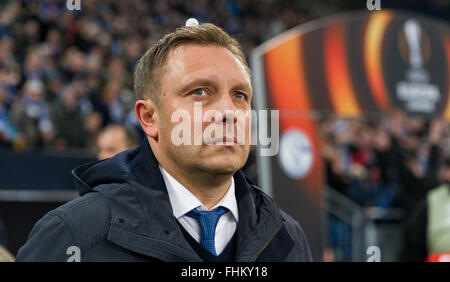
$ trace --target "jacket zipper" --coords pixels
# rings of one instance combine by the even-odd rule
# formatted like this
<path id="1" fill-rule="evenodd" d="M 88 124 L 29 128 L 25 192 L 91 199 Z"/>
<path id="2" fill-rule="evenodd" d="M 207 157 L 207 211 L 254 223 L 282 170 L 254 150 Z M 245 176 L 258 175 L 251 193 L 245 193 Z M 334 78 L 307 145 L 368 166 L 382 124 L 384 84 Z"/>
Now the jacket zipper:
<path id="1" fill-rule="evenodd" d="M 253 258 L 253 259 L 250 261 L 255 262 L 260 255 L 263 251 L 270 243 L 281 229 L 285 224 L 286 222 L 284 219 L 277 229 L 272 235 L 270 238 L 264 245 L 257 253 Z"/>

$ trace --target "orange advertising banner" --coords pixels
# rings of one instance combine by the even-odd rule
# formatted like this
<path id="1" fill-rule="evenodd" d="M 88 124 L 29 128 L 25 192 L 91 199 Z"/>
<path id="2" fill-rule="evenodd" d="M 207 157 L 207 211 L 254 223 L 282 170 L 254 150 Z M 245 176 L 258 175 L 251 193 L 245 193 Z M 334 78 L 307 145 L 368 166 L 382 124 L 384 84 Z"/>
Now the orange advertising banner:
<path id="1" fill-rule="evenodd" d="M 310 242 L 314 259 L 320 260 L 325 236 L 325 227 L 322 198 L 325 179 L 318 138 L 317 116 L 328 113 L 351 118 L 386 112 L 399 108 L 411 114 L 423 115 L 427 117 L 438 116 L 450 119 L 450 27 L 447 23 L 417 14 L 391 10 L 384 10 L 375 12 L 351 12 L 312 21 L 292 29 L 264 43 L 253 51 L 251 60 L 254 82 L 255 110 L 279 110 L 279 150 L 275 156 L 258 156 L 257 161 L 260 173 L 258 181 L 260 186 L 280 204 L 281 208 L 293 215 L 300 222 Z"/>

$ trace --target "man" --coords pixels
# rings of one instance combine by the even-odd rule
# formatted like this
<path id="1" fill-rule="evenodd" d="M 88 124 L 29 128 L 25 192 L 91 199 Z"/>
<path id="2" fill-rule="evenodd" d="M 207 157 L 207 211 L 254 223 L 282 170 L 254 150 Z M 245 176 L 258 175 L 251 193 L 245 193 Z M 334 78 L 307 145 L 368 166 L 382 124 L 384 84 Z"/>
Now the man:
<path id="1" fill-rule="evenodd" d="M 41 146 L 49 144 L 53 138 L 53 124 L 49 115 L 49 106 L 44 96 L 46 88 L 44 84 L 39 79 L 33 79 L 26 81 L 23 87 L 23 94 L 20 99 L 16 99 L 11 107 L 10 114 L 12 122 L 17 128 L 19 132 L 26 144 L 23 144 L 28 148 L 32 148 L 36 146 Z"/>
<path id="2" fill-rule="evenodd" d="M 123 126 L 119 125 L 110 125 L 103 129 L 100 133 L 97 140 L 97 145 L 98 149 L 97 158 L 99 160 L 103 160 L 112 157 L 117 154 L 125 150 L 133 148 L 138 146 L 138 138 L 136 134 L 130 130 Z"/>
<path id="3" fill-rule="evenodd" d="M 135 73 L 135 91 L 138 99 L 135 105 L 135 113 L 147 138 L 139 148 L 126 151 L 106 160 L 76 168 L 73 172 L 80 190 L 80 197 L 47 214 L 33 229 L 26 244 L 18 252 L 17 261 L 62 261 L 66 260 L 101 261 L 311 261 L 310 251 L 305 235 L 297 222 L 278 208 L 272 200 L 249 182 L 240 170 L 249 155 L 249 137 L 246 130 L 245 142 L 238 142 L 237 138 L 227 134 L 198 141 L 198 137 L 212 124 L 220 127 L 232 125 L 236 130 L 249 129 L 249 119 L 243 120 L 225 113 L 250 110 L 252 92 L 249 69 L 238 43 L 221 29 L 210 23 L 180 28 L 164 37 L 141 57 Z M 195 143 L 175 144 L 179 124 L 173 115 L 181 110 L 192 118 L 187 124 L 194 132 L 187 140 Z M 205 116 L 194 116 L 199 104 L 205 114 L 211 110 L 215 113 L 211 122 L 205 122 Z M 201 131 L 195 129 L 200 123 Z"/>
<path id="4" fill-rule="evenodd" d="M 439 178 L 443 183 L 427 192 L 425 197 L 416 206 L 414 210 L 407 219 L 404 225 L 403 244 L 399 257 L 401 261 L 421 261 L 450 262 L 450 163 L 450 158 L 447 158 L 439 171 Z"/>

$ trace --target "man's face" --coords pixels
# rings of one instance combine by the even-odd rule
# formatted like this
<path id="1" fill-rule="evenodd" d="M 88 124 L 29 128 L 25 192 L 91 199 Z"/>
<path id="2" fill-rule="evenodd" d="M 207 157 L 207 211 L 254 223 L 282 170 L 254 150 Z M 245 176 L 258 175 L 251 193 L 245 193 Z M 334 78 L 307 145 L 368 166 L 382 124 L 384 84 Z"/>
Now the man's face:
<path id="1" fill-rule="evenodd" d="M 440 173 L 440 180 L 448 182 L 450 182 L 450 166 L 446 165 L 445 165 L 441 168 Z"/>
<path id="2" fill-rule="evenodd" d="M 97 143 L 98 148 L 98 152 L 97 156 L 98 160 L 101 160 L 112 157 L 117 154 L 125 150 L 129 149 L 128 145 L 127 145 L 125 133 L 121 130 L 116 129 L 112 129 L 106 131 L 99 136 Z"/>
<path id="3" fill-rule="evenodd" d="M 193 171 L 200 171 L 212 174 L 232 174 L 244 165 L 249 153 L 249 134 L 250 119 L 247 115 L 245 119 L 235 117 L 232 113 L 238 111 L 247 112 L 251 110 L 251 98 L 252 92 L 250 79 L 244 67 L 232 53 L 225 48 L 211 45 L 181 45 L 170 51 L 163 72 L 161 83 L 160 106 L 157 110 L 158 118 L 158 141 L 161 154 L 170 159 L 178 168 Z M 180 124 L 180 120 L 172 120 L 172 115 L 177 109 L 189 113 L 190 119 L 189 128 L 184 128 L 191 131 L 191 145 L 182 144 L 178 146 L 171 137 L 175 127 Z M 213 132 L 211 141 L 203 138 L 206 129 L 214 127 L 222 127 L 223 136 L 217 136 Z M 205 113 L 215 111 L 217 117 L 205 120 Z M 243 142 L 237 143 L 238 132 L 243 134 Z M 224 138 L 228 140 L 227 145 L 223 145 Z M 198 108 L 201 104 L 201 116 Z M 201 144 L 195 142 L 195 140 L 201 140 Z M 226 126 L 230 127 L 227 134 Z M 197 110 L 193 110 L 196 103 Z"/>

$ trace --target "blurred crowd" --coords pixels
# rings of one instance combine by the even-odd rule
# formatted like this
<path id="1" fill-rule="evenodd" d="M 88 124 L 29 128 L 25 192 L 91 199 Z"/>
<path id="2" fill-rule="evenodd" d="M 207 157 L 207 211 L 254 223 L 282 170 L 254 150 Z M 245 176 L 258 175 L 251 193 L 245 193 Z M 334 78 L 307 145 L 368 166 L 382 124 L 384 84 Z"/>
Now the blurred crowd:
<path id="1" fill-rule="evenodd" d="M 399 208 L 405 211 L 405 216 L 424 198 L 427 192 L 442 183 L 450 180 L 446 173 L 444 164 L 450 160 L 450 123 L 439 119 L 429 119 L 420 116 L 408 115 L 399 109 L 380 118 L 368 119 L 356 119 L 328 118 L 321 123 L 321 131 L 323 144 L 322 153 L 326 163 L 327 183 L 330 187 L 346 195 L 363 207 Z"/>
<path id="2" fill-rule="evenodd" d="M 80 12 L 67 10 L 65 0 L 20 1 L 2 1 L 0 3 L 0 147 L 9 147 L 18 150 L 52 149 L 63 150 L 74 148 L 95 149 L 97 136 L 102 129 L 110 124 L 123 125 L 131 129 L 139 128 L 134 113 L 133 72 L 138 59 L 154 42 L 165 34 L 184 24 L 187 18 L 194 17 L 201 22 L 212 22 L 224 28 L 239 40 L 246 54 L 255 46 L 274 35 L 310 19 L 307 14 L 290 1 L 202 1 L 129 0 L 125 1 L 106 0 L 102 1 L 82 0 Z"/>
<path id="3" fill-rule="evenodd" d="M 0 147 L 8 147 L 17 150 L 56 149 L 61 151 L 73 148 L 95 150 L 96 140 L 100 131 L 110 124 L 123 125 L 130 129 L 140 131 L 134 114 L 133 73 L 138 59 L 153 43 L 165 34 L 184 24 L 188 18 L 195 17 L 201 22 L 210 22 L 221 26 L 238 40 L 247 56 L 254 47 L 285 30 L 316 18 L 344 10 L 365 8 L 359 1 L 348 1 L 342 2 L 331 0 L 308 1 L 236 0 L 131 0 L 124 1 L 108 0 L 81 0 L 81 10 L 67 10 L 66 0 L 0 0 Z M 450 8 L 445 1 L 433 0 L 435 10 L 444 11 Z M 398 2 L 393 0 L 385 0 L 384 5 Z M 417 1 L 408 0 L 418 5 Z"/>
<path id="4" fill-rule="evenodd" d="M 91 151 L 100 159 L 108 157 L 123 149 L 137 144 L 138 123 L 134 114 L 133 74 L 138 58 L 154 43 L 165 34 L 184 24 L 188 18 L 195 17 L 201 22 L 210 22 L 222 27 L 238 40 L 247 56 L 254 47 L 285 30 L 316 18 L 351 9 L 364 9 L 366 0 L 341 1 L 331 0 L 306 1 L 240 0 L 81 0 L 81 11 L 67 10 L 66 0 L 0 0 L 0 146 L 17 150 L 70 150 L 75 148 Z M 450 167 L 450 124 L 437 119 L 431 121 L 415 116 L 408 116 L 399 110 L 388 115 L 374 119 L 347 119 L 331 117 L 320 122 L 322 150 L 326 165 L 328 185 L 349 197 L 362 206 L 399 207 L 408 212 L 423 198 L 427 191 L 450 179 L 450 173 L 443 173 L 444 162 Z M 382 0 L 383 9 L 389 4 L 396 9 L 416 7 L 419 12 L 448 16 L 450 2 L 445 0 L 422 1 L 418 0 Z"/>
<path id="5" fill-rule="evenodd" d="M 440 119 L 406 114 L 400 110 L 395 110 L 388 114 L 372 118 L 345 119 L 334 117 L 327 118 L 320 122 L 320 129 L 322 145 L 322 153 L 326 167 L 327 185 L 357 203 L 372 220 L 380 224 L 384 221 L 397 224 L 400 229 L 391 229 L 395 234 L 397 244 L 391 245 L 390 255 L 389 259 L 404 261 L 425 261 L 434 251 L 428 247 L 439 244 L 441 252 L 449 250 L 449 241 L 442 243 L 442 238 L 449 235 L 448 223 L 450 203 L 443 198 L 438 207 L 430 202 L 431 196 L 450 187 L 450 122 Z M 325 254 L 332 260 L 350 261 L 352 257 L 352 226 L 329 214 L 329 239 L 328 243 L 330 247 Z M 444 223 L 438 231 L 439 236 L 429 236 L 430 226 L 436 222 L 436 218 L 442 219 Z M 429 205 L 442 209 L 430 219 Z M 382 212 L 376 216 L 370 216 L 368 212 L 374 208 Z M 380 244 L 390 244 L 385 239 L 380 237 Z"/>

